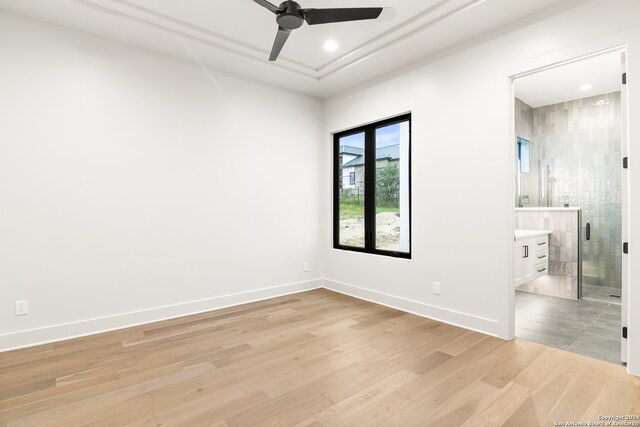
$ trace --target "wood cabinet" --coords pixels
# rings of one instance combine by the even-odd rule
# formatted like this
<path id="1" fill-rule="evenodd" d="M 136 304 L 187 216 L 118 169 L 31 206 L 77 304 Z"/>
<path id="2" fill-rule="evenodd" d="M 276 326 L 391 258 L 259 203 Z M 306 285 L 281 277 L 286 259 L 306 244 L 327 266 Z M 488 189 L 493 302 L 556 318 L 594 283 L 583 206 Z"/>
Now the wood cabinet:
<path id="1" fill-rule="evenodd" d="M 515 243 L 515 286 L 517 286 L 548 274 L 549 262 L 548 235 L 542 235 L 544 236 L 525 237 L 517 239 Z"/>

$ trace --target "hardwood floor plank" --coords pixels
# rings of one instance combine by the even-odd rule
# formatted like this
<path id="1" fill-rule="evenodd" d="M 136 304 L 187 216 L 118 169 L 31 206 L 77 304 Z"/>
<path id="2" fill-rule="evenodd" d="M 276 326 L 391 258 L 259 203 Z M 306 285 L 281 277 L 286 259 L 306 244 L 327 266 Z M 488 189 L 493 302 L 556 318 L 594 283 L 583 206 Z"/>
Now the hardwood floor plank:
<path id="1" fill-rule="evenodd" d="M 50 379 L 35 381 L 37 382 L 19 382 L 18 385 L 11 388 L 10 384 L 7 384 L 3 390 L 0 390 L 0 400 L 7 400 L 16 397 L 30 394 L 39 391 L 49 389 L 56 386 L 56 382 L 55 378 L 50 378 Z"/>
<path id="2" fill-rule="evenodd" d="M 330 407 L 332 407 L 333 403 L 323 395 L 319 395 L 296 406 L 288 408 L 258 422 L 262 426 L 267 426 L 274 427 L 295 425 L 304 420 L 310 415 L 320 412 Z M 250 427 L 256 423 L 252 419 L 246 426 Z M 230 427 L 235 427 L 236 424 L 232 422 Z"/>
<path id="3" fill-rule="evenodd" d="M 492 401 L 490 406 L 468 418 L 462 426 L 467 427 L 490 427 L 503 425 L 508 420 L 512 413 L 526 401 L 531 394 L 531 389 L 512 382 L 501 388 L 502 389 L 497 398 Z"/>
<path id="4" fill-rule="evenodd" d="M 541 345 L 537 345 L 543 350 L 534 361 L 525 369 L 518 373 L 514 379 L 515 382 L 531 389 L 538 389 L 540 386 L 554 370 L 556 366 L 565 364 L 567 359 L 568 353 L 564 352 L 559 352 L 547 347 Z"/>
<path id="5" fill-rule="evenodd" d="M 390 426 L 396 426 L 400 425 L 407 426 L 444 425 L 459 426 L 475 414 L 490 406 L 500 390 L 485 382 L 475 380 L 466 386 L 444 396 L 440 400 L 424 399 L 419 400 L 408 406 L 393 417 L 388 419 L 381 425 Z M 418 408 L 422 405 L 423 409 Z"/>
<path id="6" fill-rule="evenodd" d="M 210 426 L 227 427 L 250 426 L 348 426 L 403 425 L 529 426 L 552 425 L 555 420 L 597 421 L 598 415 L 640 413 L 640 379 L 628 375 L 621 366 L 521 340 L 505 341 L 325 290 L 316 290 L 264 301 L 21 350 L 0 353 L 0 426 Z"/>
<path id="7" fill-rule="evenodd" d="M 544 422 L 548 423 L 552 423 L 563 420 L 581 420 L 582 417 L 603 391 L 603 387 L 607 380 L 607 375 L 601 371 L 592 369 L 585 363 L 576 376 L 572 377 L 565 392 Z"/>
<path id="8" fill-rule="evenodd" d="M 213 425 L 221 425 L 228 426 L 225 419 L 240 413 L 246 408 L 261 404 L 270 399 L 262 392 L 258 392 L 254 394 L 245 394 L 243 397 L 235 399 L 229 402 L 222 399 L 216 400 L 214 404 L 208 399 L 198 401 L 188 406 L 183 406 L 173 407 L 168 410 L 155 414 L 151 417 L 146 419 L 141 423 L 134 423 L 130 426 L 143 427 L 161 426 L 166 427 L 180 427 L 184 426 L 195 427 L 207 427 Z"/>
<path id="9" fill-rule="evenodd" d="M 459 355 L 452 358 L 403 387 L 398 391 L 406 396 L 416 400 L 433 392 L 434 388 L 438 385 L 450 379 L 460 371 L 465 370 L 471 375 L 481 375 L 487 372 L 474 368 L 470 370 L 470 366 L 474 366 L 477 361 L 481 360 L 488 354 L 501 345 L 501 341 L 487 336 L 486 338 Z M 493 367 L 493 363 L 497 363 L 503 359 L 498 359 L 494 362 L 495 355 L 483 361 L 483 368 Z"/>
<path id="10" fill-rule="evenodd" d="M 395 416 L 388 420 L 388 425 L 418 425 L 424 421 L 424 414 L 430 414 L 441 413 L 449 400 L 459 393 L 466 393 L 471 385 L 475 385 L 471 389 L 474 395 L 485 397 L 489 396 L 488 390 L 496 391 L 500 389 L 484 381 L 479 381 L 481 377 L 508 358 L 510 347 L 487 346 L 484 341 L 475 345 L 478 346 L 484 344 L 484 351 L 472 351 L 473 347 L 458 356 L 453 357 L 436 368 L 421 376 L 415 381 L 400 389 L 399 392 L 415 401 Z M 478 410 L 477 402 L 470 407 L 465 400 L 464 405 L 450 409 L 452 418 L 463 422 Z M 474 390 L 480 390 L 476 394 Z"/>
<path id="11" fill-rule="evenodd" d="M 473 345 L 484 339 L 484 335 L 476 332 L 470 331 L 464 331 L 463 335 L 453 340 L 452 340 L 440 349 L 441 352 L 454 356 L 458 355 Z"/>
<path id="12" fill-rule="evenodd" d="M 598 397 L 587 410 L 584 415 L 584 419 L 589 420 L 597 420 L 599 415 L 609 415 L 626 413 L 627 409 L 632 407 L 635 389 L 634 385 L 625 383 L 621 384 L 616 381 L 612 381 L 609 379 Z"/>
<path id="13" fill-rule="evenodd" d="M 261 305 L 258 305 L 251 307 L 227 312 L 227 313 L 204 317 L 200 319 L 192 320 L 188 320 L 168 326 L 162 327 L 152 327 L 144 331 L 144 335 L 153 335 L 177 329 L 182 329 L 186 327 L 204 323 L 210 323 L 251 313 L 267 310 L 274 307 L 280 308 L 284 305 L 293 304 L 300 301 L 297 299 L 293 298 L 284 301 Z"/>
<path id="14" fill-rule="evenodd" d="M 409 370 L 419 375 L 425 374 L 435 368 L 451 359 L 453 356 L 442 352 L 438 350 L 425 356 L 412 361 L 409 366 Z"/>
<path id="15" fill-rule="evenodd" d="M 118 387 L 111 391 L 88 398 L 83 398 L 79 396 L 66 404 L 58 406 L 46 405 L 46 409 L 33 413 L 31 413 L 19 419 L 12 421 L 8 425 L 12 427 L 23 426 L 43 426 L 47 424 L 61 423 L 58 425 L 63 425 L 71 418 L 82 418 L 84 413 L 93 408 L 108 404 L 120 402 L 148 392 L 161 385 L 168 384 L 193 376 L 201 375 L 204 372 L 211 371 L 211 367 L 204 366 L 195 368 L 188 370 L 177 370 L 166 375 L 152 378 L 142 382 L 132 384 L 126 387 Z M 91 417 L 86 421 L 92 421 Z"/>
<path id="16" fill-rule="evenodd" d="M 371 368 L 364 368 L 362 363 L 358 365 L 363 368 L 358 375 L 340 383 L 323 394 L 333 402 L 338 403 L 359 392 L 364 388 L 375 384 L 403 369 L 399 365 L 390 361 L 386 363 L 377 365 Z"/>
<path id="17" fill-rule="evenodd" d="M 514 426 L 542 426 L 544 421 L 558 401 L 565 392 L 571 379 L 570 377 L 560 374 L 551 376 L 547 382 L 545 383 L 529 397 L 520 404 L 513 412 L 505 422 L 505 425 Z"/>
<path id="18" fill-rule="evenodd" d="M 400 370 L 376 383 L 359 391 L 351 396 L 332 405 L 318 414 L 314 415 L 314 419 L 319 422 L 324 426 L 330 426 L 339 425 L 344 418 L 349 418 L 355 415 L 360 411 L 368 408 L 386 396 L 396 391 L 400 387 L 418 376 L 406 370 Z"/>
<path id="19" fill-rule="evenodd" d="M 372 404 L 358 410 L 354 413 L 352 417 L 346 417 L 338 423 L 342 426 L 377 426 L 409 405 L 412 401 L 399 393 L 394 391 L 386 395 Z"/>
<path id="20" fill-rule="evenodd" d="M 482 380 L 501 389 L 511 382 L 517 375 L 523 371 L 541 354 L 544 349 L 537 345 L 523 341 L 516 341 L 513 345 L 523 347 L 520 349 L 514 349 L 515 356 L 496 366 L 482 378 Z"/>

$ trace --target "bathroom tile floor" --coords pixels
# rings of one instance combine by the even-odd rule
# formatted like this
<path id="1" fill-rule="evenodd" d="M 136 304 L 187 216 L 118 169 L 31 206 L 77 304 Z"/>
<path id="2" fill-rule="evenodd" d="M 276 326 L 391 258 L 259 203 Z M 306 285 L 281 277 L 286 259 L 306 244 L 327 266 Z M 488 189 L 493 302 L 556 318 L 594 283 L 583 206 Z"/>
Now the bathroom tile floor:
<path id="1" fill-rule="evenodd" d="M 613 303 L 587 300 L 572 300 L 516 291 L 516 337 L 523 339 L 604 360 L 620 364 L 621 316 L 621 305 Z"/>
<path id="2" fill-rule="evenodd" d="M 594 300 L 613 303 L 616 304 L 621 304 L 621 289 L 610 287 L 598 286 L 582 284 L 582 299 Z"/>

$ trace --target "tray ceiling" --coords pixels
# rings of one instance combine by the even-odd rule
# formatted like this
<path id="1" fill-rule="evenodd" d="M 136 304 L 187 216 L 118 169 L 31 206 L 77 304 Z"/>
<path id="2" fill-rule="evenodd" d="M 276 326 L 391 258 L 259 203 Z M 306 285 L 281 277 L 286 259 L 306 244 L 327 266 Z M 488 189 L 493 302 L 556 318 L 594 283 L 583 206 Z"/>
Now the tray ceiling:
<path id="1" fill-rule="evenodd" d="M 329 96 L 434 54 L 445 49 L 553 6 L 567 4 L 568 0 L 373 0 L 299 0 L 304 8 L 381 6 L 386 8 L 380 20 L 303 27 L 294 31 L 277 62 L 270 64 L 267 60 L 277 28 L 273 14 L 250 0 L 0 0 L 1 9 L 151 50 L 197 63 L 208 68 L 230 72 L 316 96 Z M 322 46 L 328 40 L 334 40 L 339 46 L 334 52 L 326 52 Z"/>

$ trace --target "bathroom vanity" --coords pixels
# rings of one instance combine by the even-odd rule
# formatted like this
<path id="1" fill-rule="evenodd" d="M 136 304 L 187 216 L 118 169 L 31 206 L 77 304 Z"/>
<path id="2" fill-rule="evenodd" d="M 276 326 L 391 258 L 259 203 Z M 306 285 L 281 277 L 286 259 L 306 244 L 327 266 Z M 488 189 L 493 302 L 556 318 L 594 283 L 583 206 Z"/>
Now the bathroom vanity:
<path id="1" fill-rule="evenodd" d="M 515 270 L 516 274 L 515 287 L 548 274 L 549 268 L 549 231 L 541 230 L 515 230 Z"/>

